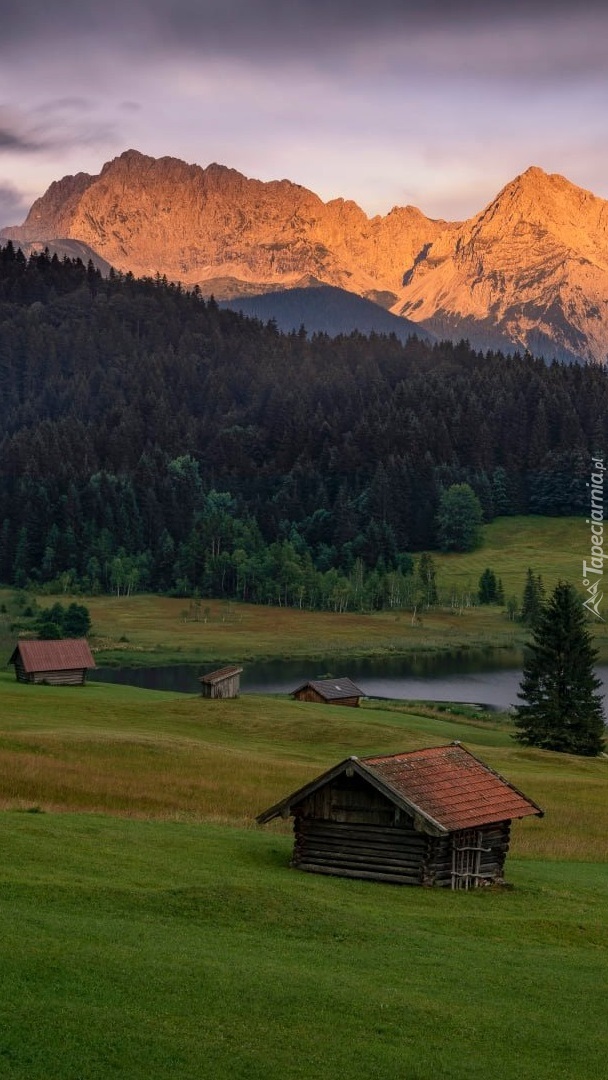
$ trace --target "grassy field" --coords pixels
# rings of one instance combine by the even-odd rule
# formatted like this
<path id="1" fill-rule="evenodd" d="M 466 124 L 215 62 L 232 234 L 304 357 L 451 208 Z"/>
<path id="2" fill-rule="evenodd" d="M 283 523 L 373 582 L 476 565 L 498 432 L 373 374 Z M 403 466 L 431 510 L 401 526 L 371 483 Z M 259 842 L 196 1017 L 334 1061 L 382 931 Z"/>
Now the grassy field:
<path id="1" fill-rule="evenodd" d="M 506 598 L 512 595 L 521 598 L 526 572 L 529 567 L 542 577 L 547 588 L 552 589 L 559 579 L 567 580 L 580 587 L 582 576 L 582 560 L 589 557 L 589 527 L 582 518 L 548 518 L 529 516 L 500 518 L 483 528 L 483 544 L 478 550 L 465 554 L 438 554 L 433 556 L 436 562 L 440 587 L 449 590 L 476 591 L 480 575 L 488 565 L 502 579 Z"/>
<path id="2" fill-rule="evenodd" d="M 604 1075 L 608 1051 L 605 1020 L 606 918 L 605 867 L 592 864 L 511 860 L 512 891 L 455 894 L 317 877 L 287 870 L 288 837 L 211 825 L 153 824 L 97 817 L 1 814 L 3 859 L 0 874 L 1 1075 L 12 1080 L 151 1080 L 457 1080 L 498 1074 L 506 1080 L 587 1080 Z"/>
<path id="3" fill-rule="evenodd" d="M 513 851 L 534 856 L 596 860 L 604 858 L 608 831 L 608 759 L 582 759 L 517 747 L 508 719 L 459 710 L 446 711 L 404 703 L 368 704 L 357 710 L 295 702 L 286 698 L 249 695 L 228 702 L 106 684 L 91 684 L 82 689 L 21 685 L 8 676 L 0 676 L 0 808 L 9 809 L 106 813 L 146 819 L 251 825 L 259 811 L 346 756 L 391 752 L 460 739 L 548 810 L 547 820 L 528 819 L 516 826 Z"/>
<path id="4" fill-rule="evenodd" d="M 101 684 L 78 688 L 28 687 L 1 676 L 0 689 L 0 1075 L 15 1080 L 170 1080 L 257 1080 L 457 1080 L 499 1072 L 507 1080 L 583 1080 L 603 1074 L 608 1049 L 602 988 L 606 970 L 608 759 L 586 760 L 516 748 L 506 718 L 393 703 L 354 711 L 254 696 L 224 702 Z M 303 874 L 288 869 L 292 837 L 286 824 L 259 829 L 253 815 L 345 755 L 440 744 L 457 737 L 544 806 L 547 817 L 515 823 L 507 876 L 516 888 L 465 894 L 393 887 Z"/>
<path id="5" fill-rule="evenodd" d="M 0 673 L 0 1077 L 15 1080 L 462 1080 L 500 1073 L 503 1080 L 583 1080 L 604 1075 L 608 1051 L 605 1005 L 608 904 L 608 758 L 582 759 L 517 747 L 508 718 L 460 707 L 446 710 L 413 703 L 367 703 L 358 711 L 251 695 L 227 702 L 106 684 L 61 688 L 17 685 L 12 674 Z M 516 888 L 465 893 L 401 888 L 290 871 L 291 826 L 280 822 L 260 830 L 254 815 L 348 754 L 389 752 L 448 742 L 457 738 L 546 809 L 546 817 L 515 822 L 506 877 Z M 271 656 L 356 655 L 519 645 L 526 634 L 496 609 L 468 609 L 424 614 L 422 626 L 412 626 L 408 614 L 333 615 L 210 603 L 207 623 L 183 622 L 183 600 L 91 598 L 99 661 L 201 661 Z M 578 522 L 506 520 L 486 528 L 486 548 L 469 556 L 438 557 L 440 586 L 466 592 L 488 565 L 503 579 L 507 593 L 520 592 L 528 564 L 542 574 L 549 588 L 559 576 L 578 581 Z M 7 614 L 0 632 L 0 646 L 13 648 Z M 596 634 L 603 657 L 608 656 L 608 638 L 601 623 Z"/>

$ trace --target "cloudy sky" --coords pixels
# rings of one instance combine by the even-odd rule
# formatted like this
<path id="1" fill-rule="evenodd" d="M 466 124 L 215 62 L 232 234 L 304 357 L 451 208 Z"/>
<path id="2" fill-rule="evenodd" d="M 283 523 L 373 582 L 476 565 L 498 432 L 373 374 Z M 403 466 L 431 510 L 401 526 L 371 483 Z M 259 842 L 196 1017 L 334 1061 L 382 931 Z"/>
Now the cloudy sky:
<path id="1" fill-rule="evenodd" d="M 32 201 L 55 179 L 80 171 L 98 173 L 103 163 L 130 147 L 155 156 L 172 155 L 203 166 L 216 161 L 263 180 L 289 178 L 314 190 L 324 199 L 342 196 L 355 199 L 369 214 L 386 212 L 394 205 L 415 204 L 432 217 L 462 218 L 480 209 L 515 175 L 534 163 L 608 198 L 608 8 L 594 0 L 571 3 L 511 0 L 295 0 L 2 0 L 0 19 L 0 225 L 21 223 Z"/>

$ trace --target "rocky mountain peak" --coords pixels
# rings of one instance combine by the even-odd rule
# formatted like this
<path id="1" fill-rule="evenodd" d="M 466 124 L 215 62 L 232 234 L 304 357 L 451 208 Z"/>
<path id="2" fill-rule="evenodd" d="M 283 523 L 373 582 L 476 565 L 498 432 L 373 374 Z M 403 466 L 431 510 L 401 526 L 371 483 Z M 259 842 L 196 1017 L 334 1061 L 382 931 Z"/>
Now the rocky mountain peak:
<path id="1" fill-rule="evenodd" d="M 418 211 L 369 219 L 353 200 L 336 199 L 325 204 L 315 193 L 286 179 L 266 182 L 248 178 L 236 170 L 214 163 L 204 168 L 169 157 L 155 159 L 131 149 L 104 165 L 99 175 L 80 183 L 71 176 L 61 181 L 69 205 L 63 208 L 53 186 L 36 204 L 23 227 L 10 230 L 14 238 L 42 239 L 42 234 L 75 238 L 88 244 L 116 268 L 142 276 L 159 272 L 188 285 L 198 284 L 221 297 L 298 285 L 306 277 L 389 303 L 395 301 L 404 271 L 422 246 L 435 238 L 444 223 L 433 222 Z"/>
<path id="2" fill-rule="evenodd" d="M 557 174 L 549 174 L 534 166 L 507 184 L 484 210 L 450 234 L 442 234 L 413 269 L 393 310 L 421 322 L 429 329 L 448 335 L 457 323 L 473 343 L 504 347 L 507 342 L 547 355 L 605 361 L 608 350 L 608 203 Z"/>
<path id="3" fill-rule="evenodd" d="M 369 218 L 354 201 L 336 197 L 325 204 L 315 193 L 289 180 L 262 182 L 215 162 L 204 168 L 172 157 L 156 159 L 131 148 L 104 165 L 98 177 L 82 173 L 57 181 L 35 202 L 23 226 L 3 231 L 15 241 L 42 242 L 64 238 L 86 245 L 114 267 L 141 276 L 159 273 L 222 298 L 270 292 L 311 283 L 335 286 L 369 298 L 441 336 L 466 336 L 478 347 L 527 348 L 547 355 L 605 361 L 608 354 L 608 203 L 560 176 L 533 165 L 509 182 L 481 212 L 465 222 L 436 221 L 409 205 Z"/>

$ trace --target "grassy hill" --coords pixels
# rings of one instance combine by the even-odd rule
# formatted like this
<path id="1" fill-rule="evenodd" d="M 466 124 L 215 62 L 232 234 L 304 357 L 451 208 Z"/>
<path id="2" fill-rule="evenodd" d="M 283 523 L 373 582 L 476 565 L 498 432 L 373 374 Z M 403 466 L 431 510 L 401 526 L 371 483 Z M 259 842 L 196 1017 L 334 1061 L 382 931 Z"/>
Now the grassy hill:
<path id="1" fill-rule="evenodd" d="M 586 760 L 516 747 L 507 719 L 396 704 L 348 710 L 261 697 L 222 701 L 101 684 L 79 688 L 29 687 L 0 676 L 0 982 L 2 986 L 1 1072 L 12 1080 L 60 1080 L 240 1078 L 244 1080 L 370 1080 L 453 1080 L 485 1076 L 496 1061 L 505 1080 L 584 1080 L 602 1073 L 608 1049 L 601 984 L 606 966 L 608 759 Z M 515 823 L 507 874 L 515 889 L 466 893 L 401 888 L 303 874 L 288 869 L 292 838 L 287 823 L 259 829 L 253 815 L 343 756 L 444 743 L 459 738 L 547 809 L 546 817 Z"/>

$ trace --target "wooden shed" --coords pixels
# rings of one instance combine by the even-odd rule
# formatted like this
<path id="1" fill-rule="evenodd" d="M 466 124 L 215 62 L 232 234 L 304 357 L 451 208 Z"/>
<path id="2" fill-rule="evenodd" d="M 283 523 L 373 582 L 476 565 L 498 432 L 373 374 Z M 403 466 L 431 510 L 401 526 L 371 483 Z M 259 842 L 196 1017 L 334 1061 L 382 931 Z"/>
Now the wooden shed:
<path id="1" fill-rule="evenodd" d="M 531 815 L 543 816 L 542 809 L 496 772 L 478 759 L 458 743 L 385 756 L 363 758 L 350 757 L 258 816 L 260 825 L 278 817 L 294 816 L 295 842 L 291 866 L 311 872 L 403 884 L 469 889 L 502 880 L 512 820 Z"/>
<path id="2" fill-rule="evenodd" d="M 293 691 L 291 696 L 296 700 L 355 707 L 359 706 L 361 697 L 365 696 L 362 690 L 355 685 L 349 678 L 337 678 L 339 679 L 312 680 L 303 684 Z"/>
<path id="3" fill-rule="evenodd" d="M 59 639 L 57 640 L 25 640 L 19 641 L 9 661 L 15 668 L 16 679 L 21 682 L 30 683 L 44 683 L 52 685 L 84 685 L 87 671 L 96 667 L 88 643 L 85 639 Z"/>
<path id="4" fill-rule="evenodd" d="M 232 665 L 214 671 L 199 677 L 202 695 L 211 698 L 234 698 L 238 696 L 240 688 L 240 676 L 244 668 Z"/>

